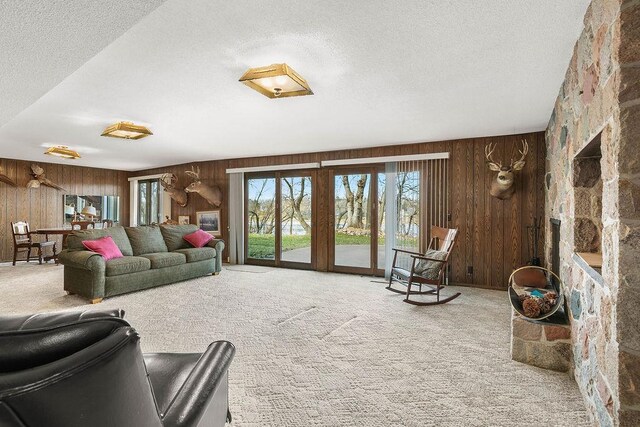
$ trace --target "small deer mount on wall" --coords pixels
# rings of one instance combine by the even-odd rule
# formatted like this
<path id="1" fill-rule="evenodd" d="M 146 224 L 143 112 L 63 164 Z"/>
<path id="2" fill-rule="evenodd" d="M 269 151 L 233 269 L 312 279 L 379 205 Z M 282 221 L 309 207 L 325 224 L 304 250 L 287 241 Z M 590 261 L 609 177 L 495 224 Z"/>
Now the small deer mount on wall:
<path id="1" fill-rule="evenodd" d="M 521 155 L 520 160 L 514 161 L 512 158 L 509 166 L 504 166 L 499 162 L 495 162 L 491 157 L 496 145 L 495 143 L 489 143 L 485 148 L 485 154 L 489 168 L 492 171 L 499 172 L 491 185 L 490 193 L 492 196 L 502 200 L 508 199 L 512 197 L 515 191 L 514 181 L 515 177 L 514 172 L 522 169 L 526 165 L 524 160 L 528 152 L 528 143 L 523 138 L 522 143 L 522 149 L 518 151 Z"/>
<path id="2" fill-rule="evenodd" d="M 222 192 L 218 186 L 210 186 L 202 182 L 200 178 L 200 166 L 196 169 L 192 166 L 190 171 L 185 171 L 185 173 L 193 179 L 193 182 L 185 188 L 185 191 L 189 193 L 197 193 L 205 199 L 210 204 L 216 207 L 220 206 L 222 202 Z"/>
<path id="3" fill-rule="evenodd" d="M 181 207 L 186 207 L 188 202 L 188 194 L 183 187 L 177 185 L 178 178 L 175 174 L 171 174 L 167 173 L 162 175 L 160 179 L 160 184 L 169 195 L 170 198 L 175 201 Z"/>

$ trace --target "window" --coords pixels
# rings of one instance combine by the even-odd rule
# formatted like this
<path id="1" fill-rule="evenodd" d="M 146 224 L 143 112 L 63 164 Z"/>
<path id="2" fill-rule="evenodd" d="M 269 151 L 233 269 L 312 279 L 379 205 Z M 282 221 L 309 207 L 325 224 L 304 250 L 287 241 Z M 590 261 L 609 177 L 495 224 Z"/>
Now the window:
<path id="1" fill-rule="evenodd" d="M 160 188 L 159 179 L 138 180 L 138 194 L 137 217 L 137 225 L 149 225 L 161 222 L 160 195 Z"/>

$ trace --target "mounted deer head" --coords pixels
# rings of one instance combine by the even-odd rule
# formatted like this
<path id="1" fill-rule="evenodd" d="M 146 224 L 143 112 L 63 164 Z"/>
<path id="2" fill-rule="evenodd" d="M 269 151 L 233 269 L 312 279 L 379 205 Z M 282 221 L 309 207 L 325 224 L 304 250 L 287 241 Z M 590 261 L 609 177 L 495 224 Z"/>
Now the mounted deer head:
<path id="1" fill-rule="evenodd" d="M 193 182 L 185 188 L 185 192 L 191 192 L 200 194 L 208 203 L 216 207 L 220 206 L 222 202 L 222 193 L 219 187 L 215 186 L 211 187 L 203 183 L 200 178 L 200 166 L 196 169 L 192 166 L 190 171 L 185 171 L 185 173 L 193 179 Z"/>
<path id="2" fill-rule="evenodd" d="M 485 148 L 485 154 L 489 168 L 492 171 L 498 172 L 496 179 L 492 182 L 491 187 L 490 194 L 495 197 L 502 200 L 509 199 L 515 193 L 514 181 L 515 177 L 514 172 L 522 169 L 525 164 L 524 160 L 528 152 L 528 143 L 523 138 L 522 143 L 522 149 L 518 151 L 521 155 L 520 160 L 514 161 L 512 158 L 509 166 L 504 166 L 499 162 L 495 162 L 492 158 L 492 154 L 495 149 L 496 144 L 489 143 Z"/>
<path id="3" fill-rule="evenodd" d="M 164 190 L 168 193 L 170 198 L 177 202 L 179 206 L 183 207 L 187 206 L 188 200 L 188 195 L 184 188 L 177 186 L 178 177 L 174 174 L 163 174 L 160 179 L 160 183 Z"/>

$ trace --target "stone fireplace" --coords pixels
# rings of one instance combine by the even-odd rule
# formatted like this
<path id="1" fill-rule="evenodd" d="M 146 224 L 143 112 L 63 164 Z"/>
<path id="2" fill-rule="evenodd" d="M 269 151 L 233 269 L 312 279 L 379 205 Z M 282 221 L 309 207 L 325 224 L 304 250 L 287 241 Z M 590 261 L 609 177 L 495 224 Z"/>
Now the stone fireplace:
<path id="1" fill-rule="evenodd" d="M 567 355 L 567 368 L 578 384 L 594 424 L 605 426 L 637 426 L 640 419 L 640 111 L 640 0 L 593 0 L 584 18 L 584 28 L 577 42 L 547 129 L 546 221 L 557 220 L 559 246 L 554 247 L 553 233 L 545 233 L 545 252 L 547 261 L 553 259 L 552 251 L 557 250 L 557 265 L 568 305 L 569 332 L 558 341 L 569 348 L 558 347 L 558 353 Z M 515 319 L 514 334 L 523 329 L 531 340 L 519 339 L 530 343 L 536 341 L 552 346 L 555 329 L 535 331 Z M 529 356 L 528 363 L 540 366 L 544 357 Z M 599 255 L 601 269 L 595 264 Z"/>
<path id="2" fill-rule="evenodd" d="M 556 314 L 546 319 L 535 321 L 524 318 L 513 309 L 511 323 L 511 355 L 513 360 L 543 368 L 563 372 L 572 371 L 571 330 L 568 317 L 568 309 L 566 301 Z M 560 233 L 560 221 L 553 218 L 550 222 L 552 248 L 551 248 L 548 268 L 559 277 Z"/>

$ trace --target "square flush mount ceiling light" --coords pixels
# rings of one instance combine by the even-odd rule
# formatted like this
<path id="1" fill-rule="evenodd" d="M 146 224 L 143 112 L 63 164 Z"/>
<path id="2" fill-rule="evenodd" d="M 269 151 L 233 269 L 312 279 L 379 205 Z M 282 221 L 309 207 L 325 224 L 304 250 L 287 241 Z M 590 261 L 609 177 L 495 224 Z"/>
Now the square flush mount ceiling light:
<path id="1" fill-rule="evenodd" d="M 306 80 L 286 64 L 271 64 L 273 65 L 255 68 L 251 68 L 241 77 L 239 81 L 257 91 L 270 98 L 278 98 L 309 95 L 313 94 Z"/>
<path id="2" fill-rule="evenodd" d="M 44 153 L 45 154 L 64 158 L 71 159 L 77 159 L 81 157 L 76 151 L 70 149 L 66 146 L 55 146 L 47 149 Z"/>
<path id="3" fill-rule="evenodd" d="M 102 136 L 127 139 L 132 139 L 137 140 L 153 134 L 148 128 L 128 122 L 122 121 L 124 122 L 119 122 L 111 126 L 107 127 L 101 135 Z"/>

